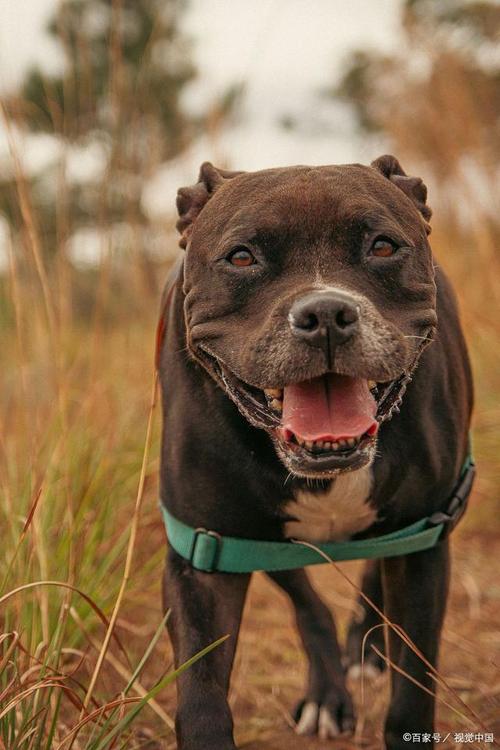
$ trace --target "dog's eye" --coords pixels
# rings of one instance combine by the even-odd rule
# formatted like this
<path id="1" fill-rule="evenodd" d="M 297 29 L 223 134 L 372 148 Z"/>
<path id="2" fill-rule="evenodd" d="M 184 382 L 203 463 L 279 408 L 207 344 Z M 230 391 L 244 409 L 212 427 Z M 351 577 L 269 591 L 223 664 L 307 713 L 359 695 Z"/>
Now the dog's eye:
<path id="1" fill-rule="evenodd" d="M 227 260 L 233 265 L 239 267 L 247 267 L 252 265 L 256 262 L 255 258 L 249 249 L 243 246 L 239 246 L 234 248 L 227 257 Z"/>
<path id="2" fill-rule="evenodd" d="M 384 258 L 390 257 L 395 254 L 398 249 L 398 247 L 393 241 L 386 238 L 381 237 L 381 238 L 376 239 L 372 246 L 370 251 L 370 255 L 377 257 Z"/>

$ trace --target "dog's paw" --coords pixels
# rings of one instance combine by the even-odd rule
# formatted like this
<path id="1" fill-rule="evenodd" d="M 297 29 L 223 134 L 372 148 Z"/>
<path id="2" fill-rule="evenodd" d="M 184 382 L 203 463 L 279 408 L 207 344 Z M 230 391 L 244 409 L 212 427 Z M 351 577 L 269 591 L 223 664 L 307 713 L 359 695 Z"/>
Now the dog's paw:
<path id="1" fill-rule="evenodd" d="M 368 681 L 373 681 L 379 677 L 386 669 L 386 662 L 371 647 L 372 645 L 376 646 L 377 650 L 384 654 L 385 648 L 383 630 L 380 628 L 374 629 L 366 639 L 364 643 L 364 650 L 365 656 L 363 664 L 361 664 L 363 644 L 366 629 L 357 624 L 353 624 L 349 630 L 346 648 L 346 655 L 343 660 L 343 664 L 349 678 L 354 679 L 362 678 Z"/>
<path id="2" fill-rule="evenodd" d="M 349 664 L 347 671 L 347 678 L 353 680 L 360 680 L 362 679 L 368 682 L 375 682 L 383 673 L 386 666 L 384 661 L 377 658 L 377 660 L 373 659 L 367 659 L 363 664 L 359 663 Z"/>
<path id="3" fill-rule="evenodd" d="M 307 698 L 300 702 L 295 712 L 295 732 L 300 735 L 318 735 L 320 739 L 334 738 L 344 734 L 350 734 L 354 732 L 355 724 L 354 708 L 350 695 L 345 691 L 332 691 L 319 700 L 309 699 Z"/>

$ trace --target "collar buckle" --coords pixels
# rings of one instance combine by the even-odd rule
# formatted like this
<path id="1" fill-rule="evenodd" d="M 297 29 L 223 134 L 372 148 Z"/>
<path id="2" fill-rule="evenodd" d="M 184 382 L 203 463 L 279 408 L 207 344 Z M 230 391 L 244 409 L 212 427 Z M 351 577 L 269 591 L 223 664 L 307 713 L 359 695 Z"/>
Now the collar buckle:
<path id="1" fill-rule="evenodd" d="M 188 559 L 191 565 L 197 569 L 206 572 L 214 572 L 217 568 L 223 540 L 221 535 L 214 531 L 200 527 L 195 529 L 192 539 L 191 547 Z"/>
<path id="2" fill-rule="evenodd" d="M 447 538 L 456 526 L 465 512 L 473 484 L 476 472 L 475 464 L 471 456 L 468 458 L 460 479 L 453 492 L 448 506 L 445 511 L 438 511 L 431 515 L 428 522 L 430 526 L 436 526 L 443 523 L 443 530 L 440 537 L 440 540 Z"/>

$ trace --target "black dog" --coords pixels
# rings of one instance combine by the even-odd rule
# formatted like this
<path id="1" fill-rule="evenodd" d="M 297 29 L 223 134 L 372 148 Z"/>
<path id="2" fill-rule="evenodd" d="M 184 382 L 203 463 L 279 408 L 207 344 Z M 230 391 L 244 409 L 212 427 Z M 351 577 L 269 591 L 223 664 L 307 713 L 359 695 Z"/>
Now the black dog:
<path id="1" fill-rule="evenodd" d="M 280 168 L 253 173 L 229 173 L 204 163 L 196 186 L 180 189 L 177 202 L 185 261 L 166 287 L 160 332 L 159 356 L 164 418 L 161 476 L 162 501 L 172 516 L 193 529 L 203 527 L 224 536 L 257 540 L 303 539 L 318 543 L 384 535 L 446 508 L 466 457 L 472 394 L 470 369 L 452 291 L 442 271 L 434 265 L 428 240 L 430 213 L 422 180 L 406 176 L 396 158 L 384 155 L 369 167 L 360 165 Z M 165 606 L 172 609 L 169 626 L 178 664 L 224 634 L 232 637 L 184 673 L 178 682 L 177 735 L 181 750 L 234 750 L 233 723 L 226 697 L 242 609 L 251 575 L 201 571 L 172 549 L 171 539 L 164 584 Z M 332 616 L 311 586 L 303 568 L 269 574 L 291 597 L 310 666 L 307 693 L 297 712 L 297 732 L 328 738 L 353 729 L 354 717 Z M 445 539 L 429 549 L 369 563 L 362 588 L 393 622 L 401 626 L 431 664 L 435 665 L 448 588 L 448 543 Z M 394 670 L 385 734 L 388 749 L 408 747 L 402 733 L 434 731 L 434 698 Z M 390 638 L 390 658 L 418 682 L 434 690 L 428 666 L 396 637 Z M 351 625 L 347 649 L 351 665 L 360 661 L 359 646 L 364 632 L 380 619 L 362 602 L 367 614 L 365 622 Z"/>

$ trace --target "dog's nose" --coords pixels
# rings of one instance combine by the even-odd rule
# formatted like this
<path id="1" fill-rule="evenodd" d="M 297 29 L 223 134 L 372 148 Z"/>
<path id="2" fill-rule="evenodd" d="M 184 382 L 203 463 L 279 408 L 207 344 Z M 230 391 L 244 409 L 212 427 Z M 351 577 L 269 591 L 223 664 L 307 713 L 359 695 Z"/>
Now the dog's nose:
<path id="1" fill-rule="evenodd" d="M 354 299 L 347 293 L 336 291 L 313 292 L 300 298 L 293 303 L 289 315 L 289 321 L 293 334 L 316 346 L 324 346 L 330 349 L 344 343 L 352 337 L 357 330 L 359 322 L 359 307 Z"/>

